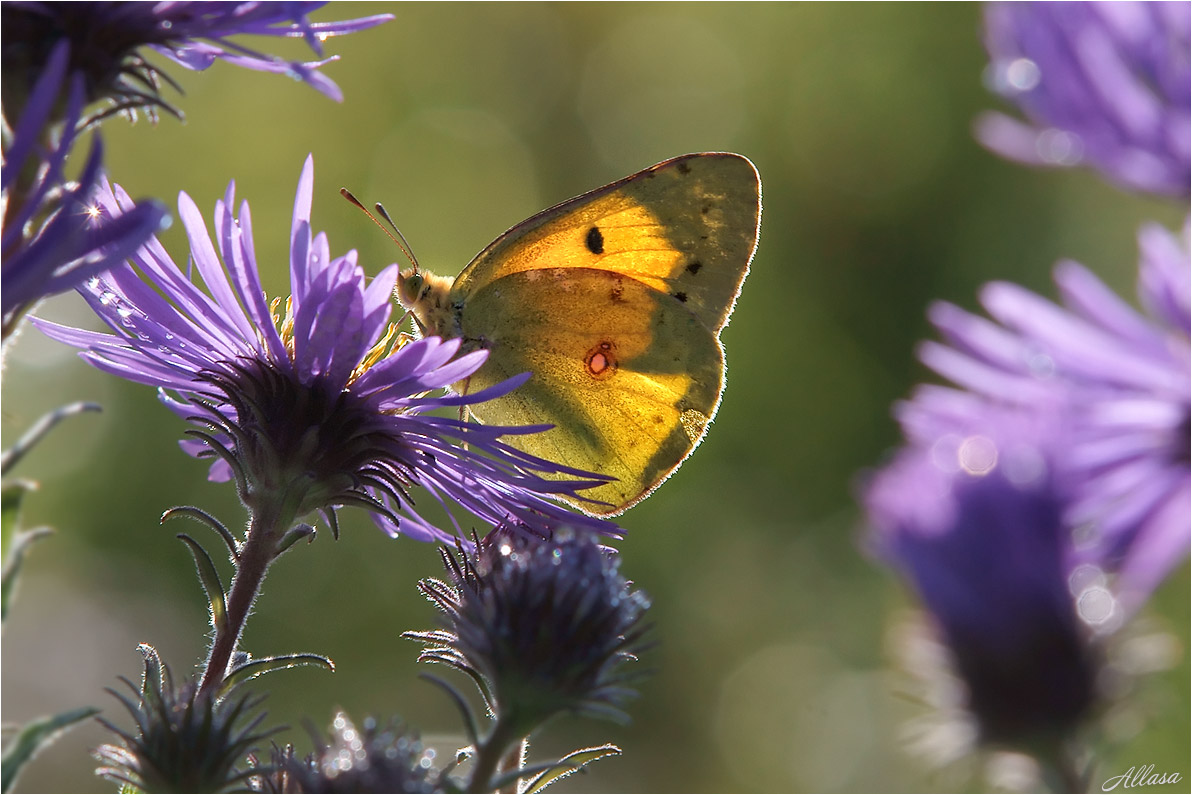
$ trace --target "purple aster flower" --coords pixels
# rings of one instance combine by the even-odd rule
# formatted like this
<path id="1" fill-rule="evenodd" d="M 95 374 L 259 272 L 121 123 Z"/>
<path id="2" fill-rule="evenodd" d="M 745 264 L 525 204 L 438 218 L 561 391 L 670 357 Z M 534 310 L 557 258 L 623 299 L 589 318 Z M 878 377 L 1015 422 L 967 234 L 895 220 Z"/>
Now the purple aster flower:
<path id="1" fill-rule="evenodd" d="M 994 3 L 986 6 L 986 42 L 991 58 L 990 73 L 993 90 L 1016 102 L 1028 119 L 1027 124 L 998 113 L 985 114 L 978 122 L 977 135 L 986 146 L 1006 157 L 1033 165 L 1066 166 L 1088 163 L 1125 188 L 1165 195 L 1189 195 L 1192 124 L 1189 57 L 1192 10 L 1188 3 L 1110 2 L 1041 2 L 1033 3 Z"/>
<path id="2" fill-rule="evenodd" d="M 102 219 L 93 214 L 89 198 L 99 183 L 102 146 L 96 137 L 84 168 L 76 183 L 64 180 L 65 159 L 76 137 L 76 124 L 84 102 L 81 78 L 74 76 L 66 104 L 66 123 L 58 133 L 49 121 L 66 78 L 66 46 L 55 48 L 10 138 L 6 135 L 2 178 L 4 217 L 0 241 L 2 285 L 3 339 L 8 340 L 21 317 L 44 297 L 71 289 L 83 280 L 121 261 L 143 243 L 161 224 L 166 210 L 155 202 L 144 203 L 118 219 Z"/>
<path id="3" fill-rule="evenodd" d="M 147 61 L 139 49 L 147 46 L 190 70 L 204 70 L 218 59 L 250 69 L 288 75 L 304 82 L 337 101 L 342 98 L 337 86 L 317 70 L 337 57 L 313 62 L 287 61 L 232 41 L 230 37 L 247 34 L 280 37 L 302 37 L 319 56 L 324 39 L 369 28 L 393 18 L 387 14 L 341 22 L 311 23 L 306 15 L 324 3 L 262 2 L 101 2 L 79 3 L 5 2 L 0 9 L 2 19 L 3 61 L 5 103 L 25 97 L 60 42 L 69 43 L 70 72 L 83 76 L 87 102 L 109 97 L 114 104 L 100 116 L 117 111 L 159 107 L 175 112 L 157 93 L 162 82 L 173 83 L 167 75 Z"/>
<path id="4" fill-rule="evenodd" d="M 925 343 L 920 354 L 925 364 L 974 394 L 978 400 L 961 401 L 949 390 L 929 387 L 899 411 L 911 438 L 923 438 L 965 412 L 980 414 L 983 404 L 1011 405 L 1026 413 L 1050 410 L 1063 415 L 1072 432 L 1059 464 L 1071 487 L 1064 520 L 1082 534 L 1081 554 L 1089 562 L 1118 575 L 1117 597 L 1129 614 L 1189 552 L 1190 516 L 1189 418 L 1192 407 L 1190 384 L 1190 271 L 1187 226 L 1180 240 L 1153 224 L 1142 229 L 1139 293 L 1147 315 L 1137 312 L 1080 264 L 1061 261 L 1054 274 L 1065 304 L 1062 308 L 1014 284 L 992 282 L 981 291 L 981 301 L 997 324 L 942 302 L 932 307 L 930 317 L 949 344 Z"/>
<path id="5" fill-rule="evenodd" d="M 1072 591 L 1072 536 L 1064 519 L 1065 491 L 1054 454 L 1063 446 L 1062 425 L 1039 417 L 988 411 L 938 426 L 929 439 L 926 432 L 871 479 L 864 492 L 874 551 L 908 579 L 923 601 L 964 685 L 964 705 L 976 720 L 981 741 L 1018 746 L 1050 746 L 1073 731 L 1094 702 L 1095 658 L 1086 617 L 1099 593 L 1095 586 L 1076 596 Z"/>
<path id="6" fill-rule="evenodd" d="M 409 341 L 389 321 L 396 265 L 369 281 L 356 261 L 356 251 L 332 259 L 325 234 L 312 235 L 310 220 L 314 164 L 308 157 L 299 182 L 291 230 L 290 270 L 292 297 L 267 303 L 260 283 L 247 202 L 234 214 L 234 184 L 216 205 L 214 244 L 194 202 L 183 192 L 178 213 L 190 239 L 190 258 L 206 286 L 205 293 L 182 272 L 154 237 L 126 263 L 88 281 L 79 291 L 114 334 L 91 332 L 33 319 L 49 337 L 83 349 L 82 358 L 104 371 L 158 388 L 165 405 L 200 426 L 183 446 L 194 455 L 216 457 L 209 474 L 215 480 L 235 479 L 245 504 L 257 519 L 265 512 L 282 531 L 307 512 L 320 511 L 334 530 L 336 505 L 363 505 L 383 530 L 424 540 L 448 540 L 464 534 L 450 507 L 459 504 L 489 524 L 512 524 L 533 535 L 546 535 L 562 524 L 616 536 L 617 525 L 568 511 L 548 498 L 564 494 L 573 496 L 605 479 L 523 454 L 502 441 L 503 436 L 543 429 L 490 427 L 427 414 L 429 410 L 473 404 L 516 388 L 529 374 L 465 397 L 430 394 L 471 375 L 486 359 L 484 350 L 456 357 L 460 341 L 435 338 Z M 409 486 L 421 485 L 447 512 L 454 532 L 445 532 L 415 509 Z M 100 193 L 101 213 L 116 219 L 135 208 L 118 187 Z"/>

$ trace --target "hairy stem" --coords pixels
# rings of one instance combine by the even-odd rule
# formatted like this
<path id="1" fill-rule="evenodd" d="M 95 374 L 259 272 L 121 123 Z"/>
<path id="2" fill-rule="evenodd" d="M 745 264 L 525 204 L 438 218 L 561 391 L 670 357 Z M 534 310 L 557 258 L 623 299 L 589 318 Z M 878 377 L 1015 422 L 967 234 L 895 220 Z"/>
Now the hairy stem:
<path id="1" fill-rule="evenodd" d="M 261 500 L 253 511 L 245 541 L 240 550 L 237 568 L 227 600 L 226 621 L 218 628 L 207 660 L 199 692 L 210 692 L 219 688 L 227 676 L 229 665 L 237 648 L 249 615 L 269 567 L 277 555 L 278 543 L 288 523 L 284 519 L 279 505 L 268 500 Z"/>
<path id="2" fill-rule="evenodd" d="M 523 739 L 516 730 L 512 722 L 503 721 L 498 718 L 492 730 L 476 750 L 471 780 L 467 791 L 471 793 L 493 792 L 490 784 L 500 773 L 504 772 L 503 766 L 512 759 L 514 764 L 520 764 L 520 743 Z"/>

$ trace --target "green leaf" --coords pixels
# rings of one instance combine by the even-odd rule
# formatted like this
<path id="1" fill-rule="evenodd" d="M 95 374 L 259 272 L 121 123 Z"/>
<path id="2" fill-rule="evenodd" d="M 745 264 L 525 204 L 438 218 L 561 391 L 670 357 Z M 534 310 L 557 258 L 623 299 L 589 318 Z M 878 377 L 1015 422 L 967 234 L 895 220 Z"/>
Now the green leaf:
<path id="1" fill-rule="evenodd" d="M 545 765 L 535 765 L 531 769 L 511 772 L 511 776 L 526 776 L 528 771 L 546 768 L 520 788 L 521 793 L 539 793 L 554 783 L 584 768 L 599 759 L 621 756 L 621 749 L 615 745 L 607 744 L 571 752 L 557 762 Z M 497 782 L 497 788 L 503 788 L 506 782 Z"/>
<path id="2" fill-rule="evenodd" d="M 36 484 L 29 481 L 18 480 L 4 484 L 0 494 L 0 547 L 5 561 L 8 560 L 10 548 L 18 532 L 21 506 L 25 494 L 36 489 Z"/>
<path id="3" fill-rule="evenodd" d="M 219 575 L 211 558 L 201 545 L 187 534 L 183 533 L 176 536 L 189 547 L 194 559 L 197 571 L 208 598 L 212 625 L 218 635 L 224 631 L 227 620 L 226 609 L 226 597 Z"/>
<path id="4" fill-rule="evenodd" d="M 16 582 L 27 551 L 33 543 L 51 534 L 50 528 L 40 528 L 23 532 L 19 531 L 20 509 L 25 494 L 34 489 L 36 484 L 22 481 L 15 481 L 4 485 L 0 494 L 0 526 L 3 538 L 3 569 L 0 578 L 0 622 L 6 619 L 11 597 L 15 589 Z"/>
<path id="5" fill-rule="evenodd" d="M 333 661 L 322 655 L 311 653 L 299 653 L 250 660 L 232 670 L 225 679 L 220 689 L 221 695 L 225 695 L 241 683 L 274 671 L 305 666 L 321 667 L 331 672 L 335 670 Z"/>
<path id="6" fill-rule="evenodd" d="M 14 466 L 59 423 L 69 417 L 88 411 L 98 412 L 103 409 L 95 403 L 78 402 L 63 406 L 42 416 L 34 424 L 12 447 L 0 454 L 0 474 L 6 474 Z"/>
<path id="7" fill-rule="evenodd" d="M 36 720 L 28 724 L 17 733 L 3 753 L 0 777 L 3 792 L 10 792 L 21 769 L 43 749 L 56 740 L 59 735 L 72 726 L 99 713 L 99 708 L 86 707 L 61 713 L 57 715 Z"/>

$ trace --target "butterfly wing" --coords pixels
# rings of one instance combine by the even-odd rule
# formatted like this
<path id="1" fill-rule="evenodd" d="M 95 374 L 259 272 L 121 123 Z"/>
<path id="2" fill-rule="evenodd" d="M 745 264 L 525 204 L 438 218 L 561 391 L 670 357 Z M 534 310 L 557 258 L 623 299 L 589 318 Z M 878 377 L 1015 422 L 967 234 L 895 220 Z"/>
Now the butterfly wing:
<path id="1" fill-rule="evenodd" d="M 756 246 L 761 188 L 755 167 L 740 155 L 708 153 L 676 158 L 545 211 L 502 235 L 457 278 L 451 292 L 464 337 L 490 349 L 489 359 L 468 385 L 474 391 L 529 369 L 535 376 L 513 394 L 473 407 L 479 420 L 501 425 L 551 423 L 553 430 L 509 439 L 530 454 L 619 478 L 614 482 L 583 492 L 585 496 L 608 504 L 576 503 L 583 511 L 617 514 L 641 499 L 673 472 L 702 438 L 718 407 L 724 379 L 724 357 L 717 333 L 727 321 Z"/>
<path id="2" fill-rule="evenodd" d="M 465 296 L 493 281 L 521 271 L 582 267 L 613 272 L 637 279 L 652 289 L 675 295 L 707 328 L 717 331 L 727 322 L 757 244 L 760 215 L 760 179 L 754 165 L 744 156 L 728 153 L 699 153 L 674 158 L 553 207 L 508 230 L 481 252 L 456 280 L 454 292 Z"/>

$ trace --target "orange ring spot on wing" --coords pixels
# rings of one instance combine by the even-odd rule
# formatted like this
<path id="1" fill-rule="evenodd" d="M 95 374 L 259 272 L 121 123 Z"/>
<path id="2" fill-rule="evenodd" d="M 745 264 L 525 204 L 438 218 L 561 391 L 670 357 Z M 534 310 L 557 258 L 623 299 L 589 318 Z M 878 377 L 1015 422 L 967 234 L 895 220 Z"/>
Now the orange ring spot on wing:
<path id="1" fill-rule="evenodd" d="M 615 353 L 615 344 L 609 341 L 602 341 L 587 352 L 584 360 L 588 375 L 597 380 L 603 380 L 613 375 L 617 369 L 618 363 Z"/>

